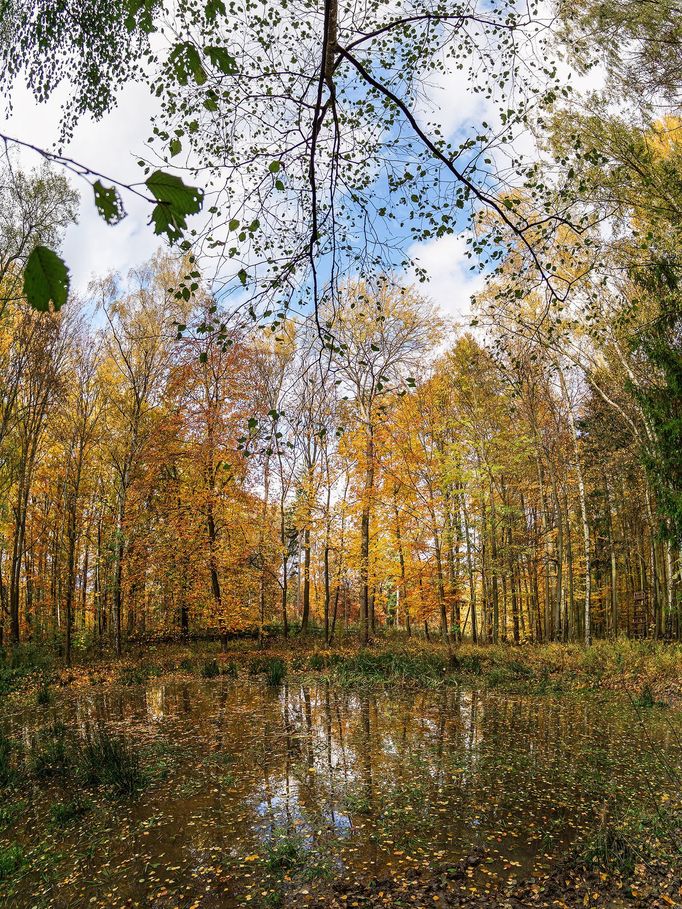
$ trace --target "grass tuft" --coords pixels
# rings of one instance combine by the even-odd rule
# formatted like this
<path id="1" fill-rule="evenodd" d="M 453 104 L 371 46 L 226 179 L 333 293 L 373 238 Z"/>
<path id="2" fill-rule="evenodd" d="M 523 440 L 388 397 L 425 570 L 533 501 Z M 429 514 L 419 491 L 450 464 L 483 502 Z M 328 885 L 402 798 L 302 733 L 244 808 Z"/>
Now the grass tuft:
<path id="1" fill-rule="evenodd" d="M 25 862 L 23 850 L 19 845 L 10 845 L 12 846 L 0 847 L 0 881 L 5 880 L 21 868 Z"/>
<path id="2" fill-rule="evenodd" d="M 122 795 L 133 795 L 144 785 L 145 778 L 141 768 L 138 752 L 125 739 L 113 736 L 104 729 L 100 728 L 89 736 L 82 748 L 79 757 L 79 768 L 86 781 L 92 785 L 105 785 Z"/>
<path id="3" fill-rule="evenodd" d="M 52 700 L 52 694 L 50 689 L 48 680 L 44 676 L 36 693 L 36 704 L 39 706 L 48 706 Z"/>
<path id="4" fill-rule="evenodd" d="M 60 828 L 71 822 L 80 818 L 89 811 L 92 806 L 91 802 L 79 795 L 68 801 L 56 803 L 50 807 L 50 824 L 54 827 Z"/>
<path id="5" fill-rule="evenodd" d="M 252 675 L 259 675 L 264 674 L 268 684 L 274 687 L 279 686 L 286 676 L 287 668 L 285 661 L 278 657 L 256 657 L 250 661 L 249 672 Z"/>
<path id="6" fill-rule="evenodd" d="M 268 660 L 268 665 L 266 671 L 266 677 L 268 685 L 275 687 L 280 686 L 286 675 L 286 664 L 282 659 L 276 658 Z"/>
<path id="7" fill-rule="evenodd" d="M 69 751 L 67 739 L 67 728 L 64 723 L 56 722 L 46 729 L 42 730 L 34 739 L 31 746 L 30 763 L 31 772 L 39 779 L 45 779 L 57 776 L 63 776 L 73 763 Z"/>
<path id="8" fill-rule="evenodd" d="M 12 762 L 12 757 L 14 750 L 13 743 L 0 731 L 0 786 L 6 786 L 10 784 L 14 777 L 14 768 Z"/>
<path id="9" fill-rule="evenodd" d="M 210 679 L 215 678 L 220 675 L 220 668 L 216 659 L 212 659 L 205 662 L 202 667 L 201 674 L 203 678 Z"/>

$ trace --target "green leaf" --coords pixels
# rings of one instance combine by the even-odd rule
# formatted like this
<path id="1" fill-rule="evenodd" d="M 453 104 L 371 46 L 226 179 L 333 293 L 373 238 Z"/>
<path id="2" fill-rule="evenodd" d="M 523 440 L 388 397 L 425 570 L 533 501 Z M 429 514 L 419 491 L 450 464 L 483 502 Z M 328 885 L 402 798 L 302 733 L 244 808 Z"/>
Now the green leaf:
<path id="1" fill-rule="evenodd" d="M 226 17 L 226 9 L 223 0 L 207 0 L 205 7 L 205 14 L 206 18 L 209 22 L 213 22 L 219 14 Z"/>
<path id="2" fill-rule="evenodd" d="M 206 363 L 207 361 L 207 353 L 205 352 L 200 352 L 199 357 L 199 362 L 202 363 Z"/>
<path id="3" fill-rule="evenodd" d="M 155 31 L 153 23 L 152 15 L 155 5 L 154 0 L 129 0 L 124 6 L 126 13 L 124 23 L 128 31 L 131 33 L 137 28 L 148 34 Z"/>
<path id="4" fill-rule="evenodd" d="M 176 241 L 187 227 L 186 216 L 198 213 L 201 209 L 203 202 L 203 192 L 195 187 L 187 186 L 179 177 L 157 169 L 146 181 L 146 185 L 158 202 L 152 212 L 151 218 L 156 234 L 166 234 L 172 242 Z"/>
<path id="5" fill-rule="evenodd" d="M 247 274 L 245 270 L 241 269 L 238 274 L 239 279 L 242 285 L 242 286 L 246 286 L 247 280 Z"/>
<path id="6" fill-rule="evenodd" d="M 51 302 L 56 312 L 66 303 L 70 282 L 68 269 L 62 259 L 52 250 L 39 244 L 33 250 L 29 256 L 24 272 L 24 295 L 31 306 L 38 311 L 49 312 Z"/>
<path id="7" fill-rule="evenodd" d="M 198 49 L 190 42 L 181 42 L 174 46 L 168 58 L 173 70 L 176 79 L 182 86 L 187 85 L 190 75 L 198 85 L 202 85 L 206 82 L 207 76 L 202 64 Z"/>
<path id="8" fill-rule="evenodd" d="M 171 157 L 173 157 L 180 153 L 182 149 L 182 144 L 179 138 L 172 138 L 169 144 L 169 149 Z"/>
<path id="9" fill-rule="evenodd" d="M 100 216 L 104 219 L 106 223 L 112 225 L 120 222 L 126 215 L 120 195 L 115 187 L 108 187 L 103 185 L 99 179 L 93 185 L 95 204 Z"/>
<path id="10" fill-rule="evenodd" d="M 269 171 L 272 173 L 277 173 L 281 168 L 281 163 L 278 161 L 272 161 L 269 166 Z"/>
<path id="11" fill-rule="evenodd" d="M 225 48 L 217 46 L 208 46 L 204 48 L 204 52 L 213 66 L 219 69 L 225 74 L 229 75 L 236 72 L 236 61 Z"/>

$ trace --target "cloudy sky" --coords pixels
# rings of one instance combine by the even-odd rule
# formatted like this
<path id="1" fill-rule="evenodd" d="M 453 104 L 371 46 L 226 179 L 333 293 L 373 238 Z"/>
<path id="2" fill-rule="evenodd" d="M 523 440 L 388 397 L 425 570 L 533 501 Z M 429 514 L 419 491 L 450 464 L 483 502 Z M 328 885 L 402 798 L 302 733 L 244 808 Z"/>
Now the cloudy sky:
<path id="1" fill-rule="evenodd" d="M 93 204 L 92 191 L 87 182 L 74 180 L 81 192 L 80 221 L 67 232 L 63 252 L 72 273 L 72 287 L 78 292 L 84 292 L 91 277 L 114 270 L 124 271 L 148 259 L 161 243 L 148 224 L 149 208 L 143 201 L 126 194 L 124 200 L 128 215 L 118 226 L 108 226 L 100 219 Z M 63 150 L 64 154 L 109 176 L 127 182 L 139 181 L 141 172 L 136 162 L 150 131 L 150 122 L 156 103 L 143 86 L 130 84 L 122 92 L 115 110 L 98 123 L 86 118 L 77 125 L 72 141 Z M 470 298 L 481 286 L 481 276 L 470 270 L 471 262 L 465 257 L 465 237 L 454 235 L 411 246 L 410 252 L 428 272 L 430 280 L 426 293 L 449 315 L 459 319 L 466 318 Z M 440 76 L 429 90 L 428 109 L 421 110 L 421 119 L 438 120 L 447 136 L 452 137 L 468 124 L 494 119 L 493 112 L 483 99 L 469 90 L 464 72 L 454 72 Z M 25 88 L 19 86 L 14 95 L 13 112 L 3 131 L 16 138 L 44 147 L 52 147 L 58 136 L 59 119 L 68 86 L 62 92 L 55 94 L 48 103 L 39 105 Z M 38 155 L 25 149 L 20 155 L 21 164 L 27 168 L 39 163 Z"/>

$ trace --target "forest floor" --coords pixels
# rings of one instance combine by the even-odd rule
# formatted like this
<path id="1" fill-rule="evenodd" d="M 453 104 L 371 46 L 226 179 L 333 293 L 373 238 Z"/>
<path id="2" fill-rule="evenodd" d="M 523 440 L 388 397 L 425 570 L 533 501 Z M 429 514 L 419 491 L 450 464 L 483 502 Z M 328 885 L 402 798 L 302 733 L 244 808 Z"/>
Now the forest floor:
<path id="1" fill-rule="evenodd" d="M 524 698 L 585 699 L 586 709 L 598 709 L 599 703 L 621 701 L 633 710 L 633 722 L 644 716 L 670 716 L 671 735 L 676 735 L 682 702 L 682 645 L 648 641 L 597 642 L 590 648 L 564 644 L 475 646 L 468 642 L 448 649 L 444 644 L 386 635 L 363 649 L 351 636 L 327 650 L 316 636 L 294 636 L 286 642 L 274 637 L 261 649 L 255 639 L 230 640 L 227 653 L 220 653 L 218 642 L 173 643 L 151 642 L 131 646 L 121 660 L 94 653 L 81 653 L 72 669 L 62 668 L 43 652 L 29 646 L 5 654 L 0 669 L 2 712 L 10 713 L 68 701 L 92 690 L 135 690 L 153 680 L 242 679 L 276 688 L 286 681 L 302 686 L 327 682 L 334 690 L 381 690 L 389 699 L 392 691 L 424 692 L 463 687 Z M 594 828 L 552 868 L 534 876 L 507 879 L 491 890 L 476 885 L 478 870 L 485 867 L 486 852 L 475 848 L 462 860 L 447 866 L 434 854 L 398 874 L 331 878 L 315 889 L 304 883 L 294 886 L 295 872 L 285 873 L 286 898 L 277 906 L 374 909 L 390 906 L 520 909 L 524 907 L 557 907 L 563 909 L 593 906 L 659 908 L 682 905 L 682 792 L 672 784 L 673 795 L 658 803 L 654 811 L 632 808 L 614 815 L 594 816 Z M 0 849 L 0 905 L 29 905 L 2 899 L 3 876 L 10 883 L 22 867 L 11 846 Z M 29 783 L 7 777 L 17 794 L 26 803 Z M 12 817 L 11 799 L 0 812 L 0 823 Z M 663 763 L 663 771 L 678 773 L 680 768 Z M 4 758 L 12 764 L 11 742 Z M 0 733 L 0 766 L 3 760 L 3 739 Z M 652 773 L 661 771 L 654 761 Z"/>
<path id="2" fill-rule="evenodd" d="M 448 648 L 445 644 L 390 634 L 378 636 L 371 645 L 362 648 L 352 634 L 326 649 L 320 637 L 315 636 L 271 637 L 262 648 L 254 637 L 229 640 L 227 652 L 221 654 L 217 642 L 169 643 L 152 641 L 131 645 L 120 660 L 93 650 L 76 653 L 73 668 L 63 668 L 42 650 L 27 644 L 13 655 L 9 649 L 0 652 L 0 694 L 34 691 L 49 682 L 62 686 L 103 681 L 139 682 L 144 678 L 174 673 L 212 677 L 221 675 L 254 677 L 265 676 L 275 683 L 287 677 L 302 678 L 311 674 L 343 686 L 389 686 L 437 688 L 445 685 L 466 684 L 522 694 L 555 695 L 593 691 L 611 691 L 632 699 L 636 706 L 682 705 L 682 644 L 642 640 L 597 641 L 589 648 L 573 643 L 476 645 L 466 642 Z"/>

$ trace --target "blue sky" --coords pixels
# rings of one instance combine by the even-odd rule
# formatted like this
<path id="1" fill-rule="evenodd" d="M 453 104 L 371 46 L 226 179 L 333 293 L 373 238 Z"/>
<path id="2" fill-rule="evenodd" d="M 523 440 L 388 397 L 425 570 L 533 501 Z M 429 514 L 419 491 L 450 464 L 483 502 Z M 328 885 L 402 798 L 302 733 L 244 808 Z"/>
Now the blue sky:
<path id="1" fill-rule="evenodd" d="M 149 208 L 146 203 L 127 194 L 123 200 L 129 215 L 117 226 L 107 226 L 99 217 L 93 204 L 92 191 L 88 184 L 74 179 L 74 183 L 81 191 L 80 221 L 68 230 L 62 251 L 72 273 L 72 288 L 78 293 L 84 293 L 91 277 L 113 271 L 124 271 L 148 259 L 161 244 L 148 225 Z M 79 123 L 70 142 L 63 150 L 65 154 L 110 176 L 129 183 L 139 180 L 141 173 L 136 161 L 151 130 L 150 121 L 158 104 L 144 86 L 131 84 L 122 91 L 116 109 L 98 123 L 86 118 Z M 427 271 L 431 281 L 421 289 L 449 315 L 457 319 L 466 319 L 471 295 L 482 287 L 481 276 L 470 270 L 471 262 L 465 255 L 466 246 L 464 234 L 455 234 L 409 246 L 409 252 Z M 496 116 L 489 104 L 469 89 L 464 72 L 455 71 L 438 75 L 431 83 L 419 115 L 423 122 L 437 120 L 447 138 L 461 136 L 463 129 L 484 120 L 495 122 Z M 15 90 L 13 113 L 3 129 L 8 135 L 48 148 L 57 140 L 60 110 L 68 89 L 66 85 L 45 104 L 38 104 L 23 86 Z M 40 162 L 31 151 L 21 151 L 20 163 L 27 168 Z"/>
<path id="2" fill-rule="evenodd" d="M 124 271 L 148 259 L 161 244 L 148 225 L 149 208 L 143 201 L 124 194 L 124 202 L 128 215 L 118 226 L 108 226 L 98 216 L 92 200 L 92 191 L 87 182 L 72 178 L 81 193 L 79 222 L 68 230 L 62 251 L 71 271 L 73 290 L 83 295 L 91 278 L 112 271 Z M 156 101 L 142 85 L 129 84 L 122 92 L 115 110 L 97 123 L 86 117 L 76 127 L 73 138 L 63 149 L 64 154 L 124 182 L 140 180 L 140 168 L 135 164 L 150 130 L 150 120 L 156 109 Z M 470 271 L 471 262 L 465 258 L 465 237 L 453 235 L 410 247 L 410 255 L 417 256 L 430 275 L 430 284 L 423 290 L 449 315 L 461 318 L 468 310 L 469 297 L 480 287 L 480 278 Z M 39 105 L 23 86 L 18 86 L 13 97 L 13 111 L 2 130 L 9 135 L 42 147 L 52 147 L 57 140 L 61 106 L 69 90 L 66 85 L 47 102 Z M 478 97 L 470 97 L 462 88 L 460 74 L 453 74 L 451 79 L 441 78 L 431 91 L 432 102 L 429 118 L 433 118 L 434 108 L 442 109 L 439 116 L 447 134 L 452 135 L 467 121 L 485 117 L 486 111 Z M 20 150 L 19 162 L 28 169 L 40 162 L 36 154 L 28 150 Z M 459 97 L 457 106 L 450 103 L 454 93 Z"/>

